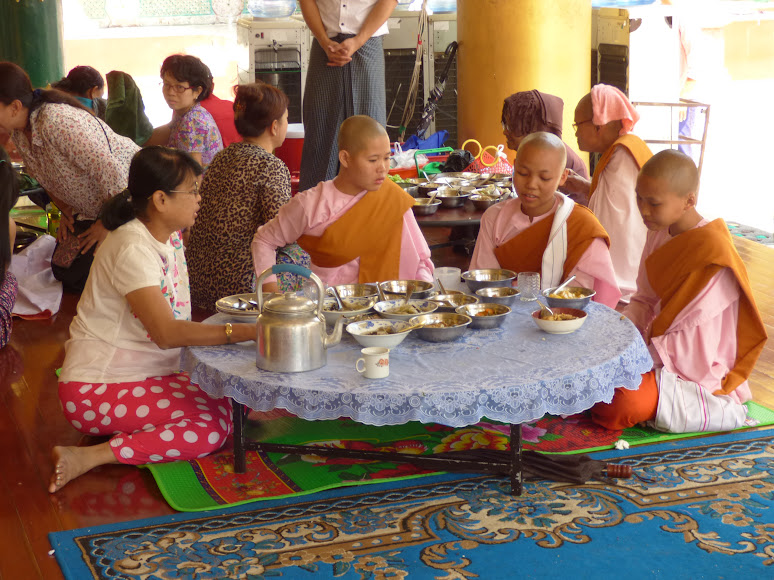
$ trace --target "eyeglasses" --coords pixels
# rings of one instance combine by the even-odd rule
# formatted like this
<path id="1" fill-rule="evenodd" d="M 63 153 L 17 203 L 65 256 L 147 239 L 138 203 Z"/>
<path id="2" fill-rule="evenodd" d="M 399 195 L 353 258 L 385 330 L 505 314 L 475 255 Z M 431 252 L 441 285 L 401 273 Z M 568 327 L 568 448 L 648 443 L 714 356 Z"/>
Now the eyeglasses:
<path id="1" fill-rule="evenodd" d="M 175 94 L 182 94 L 187 90 L 195 88 L 191 86 L 186 86 L 179 84 L 171 84 L 163 81 L 159 83 L 163 90 L 167 90 Z"/>
<path id="2" fill-rule="evenodd" d="M 199 182 L 195 182 L 193 188 L 190 190 L 169 190 L 168 194 L 169 193 L 177 193 L 192 194 L 195 196 L 199 194 L 200 185 Z"/>
<path id="3" fill-rule="evenodd" d="M 589 123 L 592 122 L 592 119 L 588 119 L 577 123 L 573 123 L 572 126 L 574 131 L 577 131 L 579 127 L 585 123 Z"/>

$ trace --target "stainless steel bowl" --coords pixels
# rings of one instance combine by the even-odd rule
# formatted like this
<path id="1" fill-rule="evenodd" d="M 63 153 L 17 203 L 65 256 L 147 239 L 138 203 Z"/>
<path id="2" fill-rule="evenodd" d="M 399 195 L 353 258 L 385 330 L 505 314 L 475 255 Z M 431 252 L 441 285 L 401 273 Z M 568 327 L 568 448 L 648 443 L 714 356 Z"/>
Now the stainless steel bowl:
<path id="1" fill-rule="evenodd" d="M 426 341 L 433 342 L 445 342 L 454 340 L 462 336 L 472 320 L 469 316 L 446 312 L 441 313 L 435 312 L 436 313 L 422 315 L 414 317 L 409 320 L 409 324 L 432 324 L 441 322 L 450 323 L 454 325 L 440 328 L 419 328 L 414 331 L 418 337 Z"/>
<path id="2" fill-rule="evenodd" d="M 443 187 L 438 190 L 436 199 L 440 200 L 442 207 L 453 208 L 462 206 L 467 198 L 469 194 L 461 191 L 460 188 L 448 187 Z"/>
<path id="3" fill-rule="evenodd" d="M 406 292 L 409 280 L 391 280 L 380 283 L 382 291 L 386 294 L 400 295 L 396 297 L 404 297 Z M 413 299 L 428 299 L 433 292 L 433 284 L 428 282 L 417 280 L 413 280 L 415 289 L 410 298 Z M 388 300 L 392 297 L 387 296 Z"/>
<path id="4" fill-rule="evenodd" d="M 407 321 L 416 316 L 423 314 L 429 314 L 435 312 L 438 307 L 438 303 L 427 300 L 412 299 L 407 303 L 411 306 L 418 312 L 406 314 L 397 314 L 390 311 L 401 307 L 405 304 L 403 300 L 399 299 L 378 302 L 373 307 L 376 312 L 384 318 L 389 319 Z"/>
<path id="5" fill-rule="evenodd" d="M 437 294 L 430 297 L 430 301 L 438 303 L 438 312 L 454 312 L 458 307 L 470 304 L 474 304 L 478 302 L 478 297 L 467 295 L 461 293 L 459 294 Z M 449 303 L 453 306 L 450 306 L 446 303 Z"/>
<path id="6" fill-rule="evenodd" d="M 425 182 L 427 183 L 418 184 L 417 186 L 419 194 L 423 196 L 429 196 L 438 189 L 444 185 L 432 182 Z"/>
<path id="7" fill-rule="evenodd" d="M 519 294 L 518 290 L 512 287 L 486 287 L 480 289 L 475 292 L 476 296 L 478 296 L 480 301 L 505 305 L 510 307 L 517 299 Z"/>
<path id="8" fill-rule="evenodd" d="M 585 310 L 591 300 L 595 295 L 595 291 L 591 289 L 581 287 L 569 286 L 565 290 L 578 294 L 584 295 L 579 298 L 553 298 L 549 296 L 557 288 L 548 288 L 542 292 L 549 307 L 569 308 Z"/>
<path id="9" fill-rule="evenodd" d="M 325 320 L 328 325 L 334 325 L 339 318 L 352 318 L 369 312 L 376 303 L 378 299 L 375 297 L 342 297 L 342 300 L 348 308 L 342 311 L 336 310 L 334 306 L 336 303 L 335 297 L 324 297 L 323 314 Z"/>
<path id="10" fill-rule="evenodd" d="M 497 287 L 510 286 L 512 281 L 516 278 L 516 273 L 510 270 L 502 269 L 479 269 L 477 270 L 470 270 L 462 273 L 462 277 L 472 292 L 476 292 L 478 289 L 486 287 Z"/>
<path id="11" fill-rule="evenodd" d="M 486 177 L 488 182 L 492 183 L 493 182 L 500 182 L 504 181 L 511 182 L 512 180 L 512 174 L 497 173 L 492 174 L 482 174 L 481 177 Z"/>
<path id="12" fill-rule="evenodd" d="M 498 203 L 499 199 L 487 197 L 485 197 L 479 194 L 474 194 L 469 196 L 469 198 L 472 202 L 475 208 L 480 211 L 483 211 L 495 204 Z"/>
<path id="13" fill-rule="evenodd" d="M 431 204 L 429 198 L 416 198 L 412 207 L 414 215 L 430 215 L 435 213 L 441 205 L 441 201 L 438 199 L 434 199 Z"/>
<path id="14" fill-rule="evenodd" d="M 465 305 L 460 307 L 455 310 L 456 313 L 468 316 L 472 318 L 471 328 L 480 329 L 488 329 L 498 327 L 502 325 L 507 315 L 511 312 L 511 308 L 502 304 L 490 303 L 480 303 Z M 493 314 L 480 314 L 486 310 L 495 312 Z"/>
<path id="15" fill-rule="evenodd" d="M 347 284 L 343 285 L 338 285 L 331 287 L 336 289 L 340 298 L 361 297 L 369 297 L 378 296 L 378 289 L 376 284 Z M 328 293 L 332 295 L 330 288 Z"/>

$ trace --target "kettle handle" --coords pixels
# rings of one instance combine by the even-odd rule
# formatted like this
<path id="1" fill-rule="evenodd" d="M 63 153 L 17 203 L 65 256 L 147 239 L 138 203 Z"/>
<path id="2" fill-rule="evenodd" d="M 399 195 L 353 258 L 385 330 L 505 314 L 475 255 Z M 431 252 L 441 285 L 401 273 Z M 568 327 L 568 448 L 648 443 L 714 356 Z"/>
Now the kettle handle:
<path id="1" fill-rule="evenodd" d="M 309 269 L 295 264 L 277 264 L 261 273 L 256 282 L 256 294 L 258 305 L 258 310 L 260 314 L 263 309 L 263 298 L 262 283 L 264 279 L 270 275 L 275 275 L 281 273 L 289 273 L 301 276 L 311 280 L 315 283 L 318 289 L 318 300 L 317 315 L 319 318 L 322 314 L 324 295 L 325 291 L 321 279 Z"/>

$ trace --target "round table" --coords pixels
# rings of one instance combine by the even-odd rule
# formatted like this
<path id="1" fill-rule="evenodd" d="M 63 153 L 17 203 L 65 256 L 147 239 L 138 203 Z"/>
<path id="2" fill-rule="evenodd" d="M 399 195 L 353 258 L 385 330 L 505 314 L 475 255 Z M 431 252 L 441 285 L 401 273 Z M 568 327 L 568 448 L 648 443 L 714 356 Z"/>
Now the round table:
<path id="1" fill-rule="evenodd" d="M 370 425 L 389 425 L 417 421 L 458 427 L 475 424 L 486 418 L 517 426 L 549 414 L 564 415 L 582 412 L 600 401 L 611 402 L 616 387 L 638 389 L 642 374 L 652 369 L 652 360 L 644 342 L 634 325 L 614 310 L 592 302 L 588 307 L 588 319 L 578 331 L 565 335 L 544 334 L 529 317 L 537 304 L 517 301 L 502 327 L 489 330 L 469 329 L 457 342 L 429 343 L 412 334 L 390 352 L 390 377 L 376 380 L 365 379 L 353 368 L 362 348 L 345 331 L 340 344 L 328 350 L 328 365 L 305 373 L 277 373 L 264 371 L 255 367 L 255 345 L 251 343 L 216 347 L 190 347 L 184 350 L 182 367 L 205 392 L 215 397 L 229 397 L 236 403 L 235 424 L 243 419 L 241 405 L 261 412 L 281 408 L 305 420 L 319 420 L 345 417 Z M 520 429 L 512 429 L 512 447 L 520 446 Z M 228 317 L 216 314 L 208 321 L 222 324 Z"/>

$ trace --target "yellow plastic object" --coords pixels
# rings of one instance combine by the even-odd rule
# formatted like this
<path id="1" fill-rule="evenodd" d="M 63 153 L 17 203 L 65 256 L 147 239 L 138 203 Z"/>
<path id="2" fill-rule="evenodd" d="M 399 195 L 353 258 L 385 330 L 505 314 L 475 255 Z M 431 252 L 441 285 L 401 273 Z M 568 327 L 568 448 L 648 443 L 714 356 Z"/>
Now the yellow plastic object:
<path id="1" fill-rule="evenodd" d="M 490 167 L 494 165 L 498 162 L 499 158 L 499 151 L 497 146 L 492 145 L 485 147 L 481 153 L 480 159 L 481 163 L 485 166 Z M 490 148 L 494 153 L 489 153 Z"/>
<path id="2" fill-rule="evenodd" d="M 465 150 L 466 145 L 470 143 L 474 143 L 478 147 L 478 151 L 474 157 L 474 160 L 477 160 L 481 155 L 483 150 L 481 144 L 475 139 L 470 139 L 466 140 L 462 145 L 460 149 Z"/>

